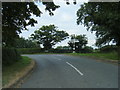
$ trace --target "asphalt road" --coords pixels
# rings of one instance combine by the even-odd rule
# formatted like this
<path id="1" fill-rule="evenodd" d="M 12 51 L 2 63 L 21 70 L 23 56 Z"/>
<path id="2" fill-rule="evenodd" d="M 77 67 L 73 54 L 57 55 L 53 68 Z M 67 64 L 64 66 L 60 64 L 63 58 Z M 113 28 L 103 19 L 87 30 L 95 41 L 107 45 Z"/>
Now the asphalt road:
<path id="1" fill-rule="evenodd" d="M 93 60 L 89 58 L 73 56 L 69 56 L 57 54 L 52 54 L 48 55 L 42 54 L 44 55 L 25 55 L 28 56 L 36 61 L 37 65 L 34 71 L 30 76 L 29 78 L 25 80 L 23 84 L 22 83 L 21 88 L 118 88 L 118 66 L 116 65 L 108 64 L 110 63 L 99 62 L 95 60 Z"/>

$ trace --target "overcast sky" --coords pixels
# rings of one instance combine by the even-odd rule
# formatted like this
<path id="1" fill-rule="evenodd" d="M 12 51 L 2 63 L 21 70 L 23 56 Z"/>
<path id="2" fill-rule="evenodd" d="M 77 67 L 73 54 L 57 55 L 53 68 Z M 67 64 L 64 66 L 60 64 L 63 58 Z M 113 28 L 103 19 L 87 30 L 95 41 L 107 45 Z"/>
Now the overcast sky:
<path id="1" fill-rule="evenodd" d="M 87 31 L 85 27 L 83 26 L 85 25 L 77 25 L 76 21 L 77 17 L 76 14 L 77 10 L 81 7 L 79 6 L 84 2 L 78 2 L 75 6 L 71 1 L 71 4 L 70 5 L 66 5 L 65 2 L 66 1 L 60 2 L 60 0 L 55 2 L 56 5 L 60 5 L 60 8 L 56 9 L 56 11 L 54 11 L 54 16 L 50 16 L 48 11 L 45 11 L 45 6 L 40 3 L 36 3 L 39 8 L 42 11 L 43 15 L 42 13 L 41 17 L 37 17 L 33 16 L 38 22 L 39 23 L 34 25 L 36 26 L 34 27 L 29 26 L 28 29 L 30 31 L 24 31 L 19 35 L 26 38 L 27 39 L 33 32 L 34 34 L 34 31 L 44 25 L 48 25 L 53 24 L 58 27 L 59 30 L 63 30 L 67 32 L 68 34 L 69 32 L 69 35 L 75 34 L 77 35 L 86 34 L 87 38 L 88 38 L 88 42 L 87 46 L 91 46 L 95 48 L 95 34 L 90 32 L 91 31 Z M 67 44 L 69 40 L 68 39 L 63 41 L 62 42 L 55 45 L 54 47 L 61 46 L 65 46 L 69 45 Z"/>

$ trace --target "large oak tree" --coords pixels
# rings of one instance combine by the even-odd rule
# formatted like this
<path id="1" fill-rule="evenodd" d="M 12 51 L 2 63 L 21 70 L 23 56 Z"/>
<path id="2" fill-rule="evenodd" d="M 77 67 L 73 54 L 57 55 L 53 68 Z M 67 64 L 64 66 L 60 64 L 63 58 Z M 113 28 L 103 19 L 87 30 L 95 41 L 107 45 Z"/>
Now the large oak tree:
<path id="1" fill-rule="evenodd" d="M 68 34 L 67 32 L 58 30 L 56 26 L 54 25 L 51 25 L 47 26 L 43 26 L 39 29 L 33 32 L 35 33 L 31 35 L 31 39 L 34 40 L 40 44 L 42 44 L 43 45 L 45 50 L 48 50 L 52 48 L 52 46 L 56 45 L 55 44 L 64 40 L 67 38 Z"/>

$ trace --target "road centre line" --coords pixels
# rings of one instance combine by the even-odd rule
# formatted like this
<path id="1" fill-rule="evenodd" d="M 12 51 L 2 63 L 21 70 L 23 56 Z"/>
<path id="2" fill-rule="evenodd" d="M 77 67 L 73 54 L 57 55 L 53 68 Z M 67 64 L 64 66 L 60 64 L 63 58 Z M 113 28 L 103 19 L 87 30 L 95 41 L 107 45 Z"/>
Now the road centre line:
<path id="1" fill-rule="evenodd" d="M 81 75 L 83 75 L 83 73 L 78 70 L 78 69 L 68 62 L 65 62 L 72 67 L 74 69 Z"/>

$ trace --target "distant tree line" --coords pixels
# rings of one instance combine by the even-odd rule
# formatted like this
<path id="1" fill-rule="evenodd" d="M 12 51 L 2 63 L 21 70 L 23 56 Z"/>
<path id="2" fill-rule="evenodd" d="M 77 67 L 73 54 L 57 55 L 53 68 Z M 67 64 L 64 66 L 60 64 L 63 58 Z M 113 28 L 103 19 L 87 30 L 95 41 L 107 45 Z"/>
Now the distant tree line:
<path id="1" fill-rule="evenodd" d="M 29 39 L 26 39 L 22 37 L 17 39 L 16 39 L 14 43 L 14 47 L 17 48 L 40 48 L 40 45 L 38 43 L 33 41 Z"/>

